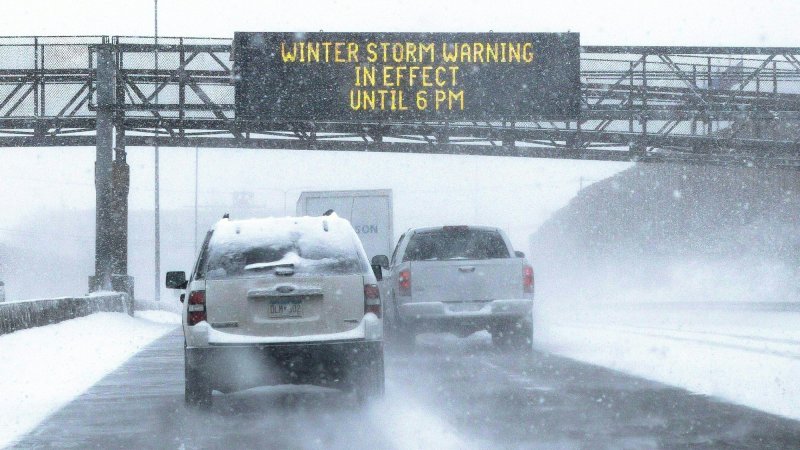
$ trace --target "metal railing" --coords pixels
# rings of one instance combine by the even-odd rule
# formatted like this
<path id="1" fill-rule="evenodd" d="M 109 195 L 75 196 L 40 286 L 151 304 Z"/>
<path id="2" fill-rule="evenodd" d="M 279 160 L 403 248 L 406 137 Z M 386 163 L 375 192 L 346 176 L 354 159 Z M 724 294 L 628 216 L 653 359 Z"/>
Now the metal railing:
<path id="1" fill-rule="evenodd" d="M 800 48 L 716 47 L 627 47 L 583 46 L 581 56 L 582 107 L 580 121 L 550 121 L 545 118 L 517 118 L 493 122 L 336 122 L 302 121 L 263 123 L 246 123 L 235 118 L 235 92 L 229 39 L 187 38 L 158 38 L 159 70 L 155 70 L 153 37 L 21 37 L 0 39 L 0 145 L 94 145 L 97 45 L 111 45 L 116 65 L 116 103 L 114 107 L 117 145 L 193 146 L 394 151 L 506 155 L 590 159 L 657 161 L 667 160 L 800 166 L 796 128 L 800 123 Z"/>

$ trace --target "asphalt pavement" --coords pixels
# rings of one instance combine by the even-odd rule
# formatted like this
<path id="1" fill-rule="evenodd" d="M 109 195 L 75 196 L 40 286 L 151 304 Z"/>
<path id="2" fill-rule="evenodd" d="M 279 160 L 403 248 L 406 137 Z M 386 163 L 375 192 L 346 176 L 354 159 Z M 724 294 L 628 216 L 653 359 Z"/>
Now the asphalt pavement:
<path id="1" fill-rule="evenodd" d="M 19 448 L 156 448 L 160 449 L 211 448 L 340 449 L 545 448 L 628 449 L 671 448 L 800 448 L 800 423 L 605 369 L 538 352 L 529 355 L 496 351 L 486 333 L 462 339 L 446 335 L 421 335 L 415 352 L 401 352 L 387 347 L 386 358 L 387 391 L 384 399 L 361 407 L 350 394 L 324 388 L 287 386 L 259 388 L 226 395 L 214 393 L 213 406 L 208 412 L 185 407 L 183 400 L 182 332 L 178 329 L 157 341 L 53 415 L 15 445 Z"/>

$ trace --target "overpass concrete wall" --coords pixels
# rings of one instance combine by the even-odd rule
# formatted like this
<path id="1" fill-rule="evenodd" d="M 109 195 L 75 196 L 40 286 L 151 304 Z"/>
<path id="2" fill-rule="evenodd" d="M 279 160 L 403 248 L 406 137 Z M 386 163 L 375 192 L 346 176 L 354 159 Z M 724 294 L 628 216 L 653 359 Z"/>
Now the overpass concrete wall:
<path id="1" fill-rule="evenodd" d="M 9 302 L 0 304 L 0 335 L 24 329 L 57 323 L 67 320 L 88 315 L 97 312 L 121 312 L 134 313 L 127 294 L 110 292 L 90 295 L 83 297 L 70 297 Z"/>
<path id="2" fill-rule="evenodd" d="M 685 301 L 693 302 L 800 301 L 800 172 L 788 170 L 654 164 L 641 164 L 584 189 L 564 208 L 558 211 L 530 237 L 531 257 L 537 271 L 537 293 L 541 287 L 559 301 L 598 302 Z"/>

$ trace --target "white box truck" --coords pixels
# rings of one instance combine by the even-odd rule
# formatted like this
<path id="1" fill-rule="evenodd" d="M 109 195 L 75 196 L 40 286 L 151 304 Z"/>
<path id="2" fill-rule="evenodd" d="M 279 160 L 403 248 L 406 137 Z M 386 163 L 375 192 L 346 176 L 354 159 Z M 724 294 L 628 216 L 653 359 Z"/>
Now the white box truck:
<path id="1" fill-rule="evenodd" d="M 331 209 L 335 211 L 337 215 L 350 221 L 361 240 L 369 259 L 376 255 L 390 255 L 394 246 L 392 190 L 380 190 L 317 191 L 302 192 L 298 200 L 296 212 L 298 216 L 319 216 Z"/>

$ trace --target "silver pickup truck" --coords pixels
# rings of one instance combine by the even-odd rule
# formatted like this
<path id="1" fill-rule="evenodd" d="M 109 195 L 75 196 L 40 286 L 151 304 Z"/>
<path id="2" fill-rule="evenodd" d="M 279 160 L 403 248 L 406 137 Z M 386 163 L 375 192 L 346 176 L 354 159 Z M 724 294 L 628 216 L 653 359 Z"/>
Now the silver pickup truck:
<path id="1" fill-rule="evenodd" d="M 533 271 L 521 252 L 514 252 L 507 235 L 499 228 L 479 226 L 444 226 L 411 229 L 401 236 L 390 260 L 382 255 L 373 258 L 372 265 L 385 267 L 385 274 L 381 283 L 387 303 L 385 309 L 387 332 L 400 343 L 409 346 L 414 344 L 417 334 L 424 332 L 449 332 L 464 337 L 480 330 L 489 330 L 495 345 L 502 348 L 531 349 L 532 342 Z"/>

